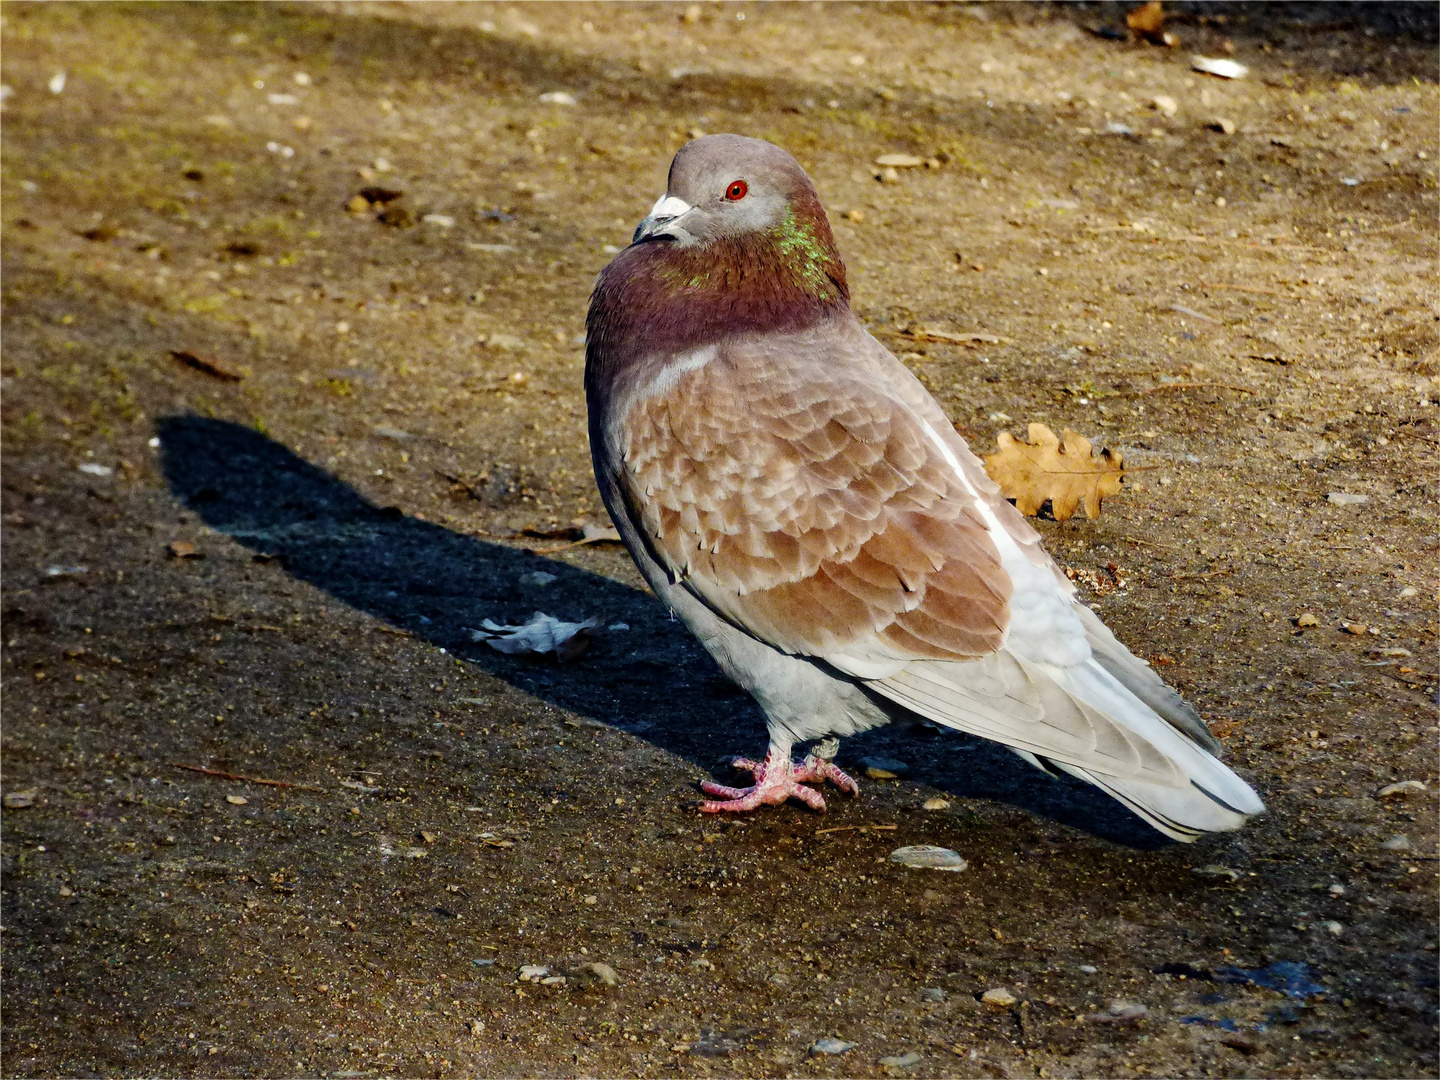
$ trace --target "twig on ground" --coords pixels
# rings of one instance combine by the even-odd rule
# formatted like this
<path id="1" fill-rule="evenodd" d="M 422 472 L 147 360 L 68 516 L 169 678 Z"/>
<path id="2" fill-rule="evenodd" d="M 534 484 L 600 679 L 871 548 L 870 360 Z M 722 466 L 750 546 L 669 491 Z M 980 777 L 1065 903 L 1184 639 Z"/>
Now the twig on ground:
<path id="1" fill-rule="evenodd" d="M 1133 392 L 1145 394 L 1166 390 L 1205 388 L 1216 388 L 1227 389 L 1246 394 L 1253 395 L 1257 392 L 1252 389 L 1235 385 L 1215 382 L 1188 382 L 1163 384 Z"/>
<path id="2" fill-rule="evenodd" d="M 218 778 L 273 787 L 303 790 L 324 793 L 324 789 L 299 783 L 251 777 L 194 765 L 171 762 L 170 766 L 176 768 Z"/>
<path id="3" fill-rule="evenodd" d="M 1124 542 L 1128 542 L 1140 546 L 1145 546 L 1170 551 L 1178 551 L 1180 549 L 1173 546 L 1161 544 L 1151 541 L 1142 540 L 1134 537 L 1127 536 L 1123 536 L 1118 539 Z"/>
<path id="4" fill-rule="evenodd" d="M 1278 290 L 1236 284 L 1200 281 L 1199 285 L 1203 288 L 1214 289 L 1221 289 L 1280 297 L 1286 295 Z"/>
<path id="5" fill-rule="evenodd" d="M 1205 579 L 1227 575 L 1234 572 L 1234 567 L 1229 567 L 1208 572 L 1189 574 L 1171 574 L 1171 580 L 1192 580 Z"/>

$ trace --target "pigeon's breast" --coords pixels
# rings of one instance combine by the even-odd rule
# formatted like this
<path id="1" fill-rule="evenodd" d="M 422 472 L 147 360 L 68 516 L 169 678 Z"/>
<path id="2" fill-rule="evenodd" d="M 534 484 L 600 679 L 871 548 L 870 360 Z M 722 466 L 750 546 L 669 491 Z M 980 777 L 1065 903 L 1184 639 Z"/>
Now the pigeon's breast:
<path id="1" fill-rule="evenodd" d="M 925 422 L 881 383 L 861 356 L 848 364 L 846 336 L 738 337 L 719 346 L 679 353 L 616 398 L 604 453 L 640 532 L 665 570 L 728 620 L 788 653 L 940 659 L 984 655 L 1003 644 L 1011 587 L 986 523 L 975 510 L 975 497 L 927 436 Z"/>

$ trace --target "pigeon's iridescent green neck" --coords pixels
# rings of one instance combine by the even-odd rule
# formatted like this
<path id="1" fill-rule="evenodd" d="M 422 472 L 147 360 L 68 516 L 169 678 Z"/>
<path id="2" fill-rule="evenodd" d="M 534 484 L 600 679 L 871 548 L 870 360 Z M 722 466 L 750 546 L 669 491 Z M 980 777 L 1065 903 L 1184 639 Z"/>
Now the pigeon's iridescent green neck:
<path id="1" fill-rule="evenodd" d="M 717 290 L 728 293 L 726 304 L 745 309 L 748 294 L 758 299 L 783 293 L 795 302 L 807 300 L 826 306 L 848 299 L 844 269 L 823 216 L 817 220 L 812 214 L 798 214 L 788 205 L 779 221 L 768 228 L 747 236 L 724 238 L 682 249 L 667 245 L 653 253 L 660 263 L 658 278 L 677 301 L 703 301 L 703 295 Z"/>
<path id="2" fill-rule="evenodd" d="M 795 281 L 800 284 L 805 292 L 826 303 L 836 298 L 837 287 L 832 275 L 834 266 L 839 261 L 829 237 L 822 239 L 813 223 L 798 219 L 791 208 L 787 207 L 780 222 L 764 234 L 776 247 L 784 264 L 789 268 Z"/>

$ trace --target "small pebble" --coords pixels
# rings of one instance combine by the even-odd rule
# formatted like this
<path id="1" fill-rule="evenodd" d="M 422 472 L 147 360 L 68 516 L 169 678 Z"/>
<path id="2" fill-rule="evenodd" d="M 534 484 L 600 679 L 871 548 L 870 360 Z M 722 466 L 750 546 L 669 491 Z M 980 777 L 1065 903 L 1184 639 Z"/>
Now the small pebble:
<path id="1" fill-rule="evenodd" d="M 890 861 L 915 868 L 924 868 L 958 872 L 968 868 L 968 862 L 956 852 L 952 850 L 931 845 L 915 845 L 898 848 L 889 855 Z"/>
<path id="2" fill-rule="evenodd" d="M 930 811 L 938 811 L 948 809 L 951 803 L 945 799 L 936 797 L 925 800 L 923 804 L 923 809 Z"/>
<path id="3" fill-rule="evenodd" d="M 1192 873 L 1198 876 L 1216 878 L 1224 877 L 1232 881 L 1238 880 L 1241 876 L 1238 871 L 1220 864 L 1208 864 L 1204 866 L 1192 869 Z"/>
<path id="4" fill-rule="evenodd" d="M 1404 599 L 1412 598 L 1419 595 L 1419 590 L 1413 586 L 1407 586 L 1398 593 L 1399 598 Z"/>
<path id="5" fill-rule="evenodd" d="M 519 585 L 527 587 L 544 587 L 557 580 L 557 575 L 543 571 L 534 571 L 522 575 L 516 580 Z"/>
<path id="6" fill-rule="evenodd" d="M 1363 623 L 1346 622 L 1342 624 L 1342 629 L 1346 632 L 1352 635 L 1358 636 L 1366 634 L 1368 630 L 1368 626 Z"/>
<path id="7" fill-rule="evenodd" d="M 816 1041 L 810 1048 L 811 1055 L 838 1055 L 843 1054 L 853 1048 L 855 1044 L 832 1037 L 824 1037 Z"/>
<path id="8" fill-rule="evenodd" d="M 1236 79 L 1243 78 L 1248 72 L 1248 67 L 1232 60 L 1216 58 L 1209 58 L 1197 55 L 1191 58 L 1192 69 L 1204 73 L 1227 79 Z"/>
<path id="9" fill-rule="evenodd" d="M 1005 1008 L 1014 1005 L 1017 999 L 1013 993 L 1004 988 L 993 988 L 984 992 L 981 997 L 981 1002 L 992 1007 Z"/>
<path id="10" fill-rule="evenodd" d="M 1307 628 L 1319 626 L 1319 620 L 1317 616 L 1312 613 L 1307 612 L 1299 615 L 1295 620 L 1296 627 Z"/>
<path id="11" fill-rule="evenodd" d="M 1173 97 L 1166 95 L 1157 95 L 1152 100 L 1152 106 L 1158 111 L 1168 118 L 1174 116 L 1178 110 L 1178 104 Z"/>
<path id="12" fill-rule="evenodd" d="M 550 970 L 547 966 L 541 965 L 523 965 L 519 970 L 519 980 L 526 981 L 538 980 L 548 976 Z"/>
<path id="13" fill-rule="evenodd" d="M 1379 789 L 1376 793 L 1376 797 L 1381 798 L 1400 795 L 1401 796 L 1423 793 L 1429 790 L 1424 782 L 1412 779 L 1389 784 Z"/>
<path id="14" fill-rule="evenodd" d="M 909 1068 L 918 1064 L 924 1059 L 920 1053 L 913 1051 L 909 1051 L 900 1055 L 879 1058 L 877 1063 L 883 1067 L 890 1068 Z"/>
<path id="15" fill-rule="evenodd" d="M 1128 1024 L 1149 1016 L 1149 1009 L 1142 1004 L 1116 999 L 1111 1002 L 1104 1013 L 1087 1015 L 1086 1019 L 1090 1022 L 1104 1024 Z"/>
<path id="16" fill-rule="evenodd" d="M 1236 128 L 1234 121 L 1227 118 L 1216 118 L 1207 125 L 1210 129 L 1226 135 L 1234 135 Z"/>
<path id="17" fill-rule="evenodd" d="M 231 794 L 226 796 L 226 802 L 232 805 L 243 806 L 248 804 L 248 799 L 243 796 L 235 795 Z"/>
<path id="18" fill-rule="evenodd" d="M 1329 885 L 1328 890 L 1330 895 L 1339 897 L 1346 895 L 1346 888 L 1342 885 L 1337 883 Z"/>
<path id="19" fill-rule="evenodd" d="M 577 979 L 600 983 L 609 987 L 619 986 L 621 982 L 619 975 L 611 966 L 602 962 L 590 962 L 582 965 L 573 973 Z"/>
<path id="20" fill-rule="evenodd" d="M 1335 491 L 1327 494 L 1326 498 L 1327 502 L 1333 505 L 1348 506 L 1363 505 L 1369 501 L 1369 496 L 1361 494 Z"/>
<path id="21" fill-rule="evenodd" d="M 1381 847 L 1386 850 L 1397 851 L 1410 851 L 1412 846 L 1408 835 L 1402 834 L 1398 834 L 1389 838 L 1382 843 Z"/>
<path id="22" fill-rule="evenodd" d="M 928 987 L 922 989 L 920 994 L 921 1000 L 925 1002 L 938 1003 L 944 1002 L 947 998 L 947 994 L 945 990 L 941 988 Z"/>
<path id="23" fill-rule="evenodd" d="M 1092 965 L 1085 964 L 1078 966 L 1077 970 L 1084 974 L 1093 975 L 1097 973 L 1098 969 Z"/>
<path id="24" fill-rule="evenodd" d="M 1332 920 L 1321 923 L 1322 926 L 1333 935 L 1338 936 L 1343 935 L 1344 928 L 1342 924 L 1337 921 Z"/>
<path id="25" fill-rule="evenodd" d="M 895 779 L 909 772 L 909 765 L 905 762 L 883 757 L 866 757 L 861 760 L 866 769 L 867 776 L 873 779 Z"/>

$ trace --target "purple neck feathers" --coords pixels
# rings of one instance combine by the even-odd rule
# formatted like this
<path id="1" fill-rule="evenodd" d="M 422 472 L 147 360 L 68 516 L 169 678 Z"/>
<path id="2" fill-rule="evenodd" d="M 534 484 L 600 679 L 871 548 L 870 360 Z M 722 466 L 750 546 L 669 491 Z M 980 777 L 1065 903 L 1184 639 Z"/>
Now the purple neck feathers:
<path id="1" fill-rule="evenodd" d="M 603 396 L 637 364 L 662 364 L 678 354 L 740 334 L 796 332 L 849 309 L 846 276 L 823 211 L 798 200 L 780 223 L 765 231 L 683 248 L 666 240 L 642 243 L 623 250 L 599 275 L 587 319 L 587 392 Z"/>

